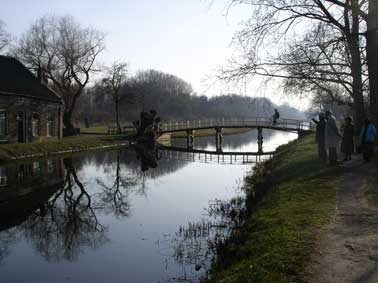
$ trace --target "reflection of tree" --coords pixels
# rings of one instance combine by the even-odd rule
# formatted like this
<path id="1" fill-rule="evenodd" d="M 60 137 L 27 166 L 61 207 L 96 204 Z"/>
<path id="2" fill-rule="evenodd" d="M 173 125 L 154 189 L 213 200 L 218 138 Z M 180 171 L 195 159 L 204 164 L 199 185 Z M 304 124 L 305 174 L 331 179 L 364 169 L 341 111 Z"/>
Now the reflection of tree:
<path id="1" fill-rule="evenodd" d="M 128 216 L 130 205 L 128 200 L 129 188 L 137 184 L 137 180 L 129 175 L 125 176 L 121 171 L 120 157 L 120 153 L 118 150 L 117 155 L 114 181 L 111 185 L 107 185 L 105 182 L 98 178 L 96 180 L 97 182 L 103 189 L 99 196 L 100 202 L 98 206 L 108 212 L 111 212 L 115 214 L 115 216 Z"/>
<path id="2" fill-rule="evenodd" d="M 9 230 L 0 232 L 0 265 L 1 265 L 3 261 L 10 253 L 10 246 L 16 242 L 16 236 L 17 234 L 15 230 L 13 229 L 9 229 Z"/>
<path id="3" fill-rule="evenodd" d="M 103 244 L 107 241 L 105 234 L 106 228 L 100 224 L 92 207 L 92 202 L 91 197 L 85 189 L 78 177 L 70 159 L 65 159 L 64 163 L 66 170 L 66 175 L 64 184 L 46 204 L 37 211 L 32 214 L 27 221 L 22 224 L 22 228 L 27 238 L 35 245 L 37 250 L 48 260 L 53 260 L 57 261 L 64 259 L 71 261 L 76 259 L 85 247 L 95 248 Z"/>

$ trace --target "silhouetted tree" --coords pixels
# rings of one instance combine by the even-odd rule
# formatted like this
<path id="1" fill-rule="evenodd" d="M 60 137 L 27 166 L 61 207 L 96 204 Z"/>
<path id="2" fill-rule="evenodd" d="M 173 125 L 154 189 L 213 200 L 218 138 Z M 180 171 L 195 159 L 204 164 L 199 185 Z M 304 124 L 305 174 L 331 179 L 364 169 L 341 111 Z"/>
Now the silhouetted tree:
<path id="1" fill-rule="evenodd" d="M 122 98 L 121 93 L 121 89 L 125 86 L 127 77 L 127 64 L 124 62 L 114 62 L 111 66 L 106 68 L 106 72 L 105 76 L 102 80 L 106 92 L 111 95 L 114 102 L 115 108 L 115 116 L 118 134 L 121 130 L 119 115 L 119 110 L 120 102 Z"/>
<path id="2" fill-rule="evenodd" d="M 308 86 L 323 88 L 331 84 L 342 84 L 345 88 L 345 94 L 351 96 L 353 101 L 353 107 L 357 117 L 357 123 L 361 125 L 365 112 L 363 90 L 363 46 L 360 34 L 361 27 L 359 13 L 354 7 L 361 5 L 363 1 L 354 0 L 338 1 L 304 0 L 285 0 L 281 1 L 265 0 L 232 0 L 231 5 L 245 4 L 253 10 L 252 16 L 240 32 L 236 36 L 236 41 L 241 48 L 242 55 L 240 60 L 236 60 L 232 66 L 222 71 L 220 77 L 227 79 L 234 79 L 256 75 L 268 78 L 277 78 L 282 79 L 291 86 L 295 85 L 296 89 L 308 90 Z M 289 86 L 286 90 L 292 90 Z M 301 41 L 296 39 L 302 37 Z"/>
<path id="3" fill-rule="evenodd" d="M 74 133 L 74 127 L 72 123 L 72 117 L 76 104 L 77 100 L 82 93 L 84 88 L 88 84 L 91 74 L 96 70 L 95 65 L 97 57 L 104 49 L 104 35 L 100 32 L 92 28 L 83 27 L 70 16 L 58 17 L 47 17 L 46 16 L 37 20 L 31 27 L 28 32 L 23 35 L 15 52 L 18 58 L 29 67 L 35 70 L 43 69 L 47 78 L 52 82 L 52 86 L 62 98 L 64 103 L 65 108 L 63 116 L 63 122 L 69 135 Z"/>

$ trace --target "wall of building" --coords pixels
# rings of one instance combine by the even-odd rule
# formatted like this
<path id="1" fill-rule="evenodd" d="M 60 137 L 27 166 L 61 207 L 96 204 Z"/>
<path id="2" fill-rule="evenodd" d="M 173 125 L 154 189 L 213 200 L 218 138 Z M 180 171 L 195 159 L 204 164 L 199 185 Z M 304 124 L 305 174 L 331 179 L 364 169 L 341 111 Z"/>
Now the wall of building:
<path id="1" fill-rule="evenodd" d="M 5 137 L 0 137 L 0 142 L 5 143 L 13 143 L 18 141 L 18 128 L 17 115 L 20 111 L 24 113 L 24 142 L 40 141 L 48 139 L 59 139 L 62 135 L 62 116 L 61 105 L 54 103 L 47 102 L 34 99 L 15 97 L 0 95 L 0 110 L 7 110 L 8 130 L 8 135 Z M 32 119 L 35 114 L 39 114 L 39 135 L 32 135 Z M 53 119 L 53 129 L 51 137 L 47 135 L 47 127 L 48 113 L 52 113 Z"/>

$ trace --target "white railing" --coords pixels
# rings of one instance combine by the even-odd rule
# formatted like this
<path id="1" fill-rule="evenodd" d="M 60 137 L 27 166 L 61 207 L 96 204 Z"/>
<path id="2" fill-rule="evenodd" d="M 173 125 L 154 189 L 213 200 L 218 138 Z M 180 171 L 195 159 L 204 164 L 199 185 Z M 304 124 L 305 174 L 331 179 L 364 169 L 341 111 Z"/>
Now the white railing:
<path id="1" fill-rule="evenodd" d="M 171 121 L 159 124 L 159 132 L 172 132 L 192 130 L 209 128 L 224 127 L 238 127 L 242 128 L 259 127 L 279 129 L 287 130 L 300 131 L 304 131 L 311 130 L 312 124 L 311 122 L 307 121 L 291 119 L 277 119 L 275 123 L 272 118 L 260 117 L 254 117 L 256 118 L 234 119 L 227 119 L 223 118 L 213 119 L 200 120 L 186 121 Z"/>

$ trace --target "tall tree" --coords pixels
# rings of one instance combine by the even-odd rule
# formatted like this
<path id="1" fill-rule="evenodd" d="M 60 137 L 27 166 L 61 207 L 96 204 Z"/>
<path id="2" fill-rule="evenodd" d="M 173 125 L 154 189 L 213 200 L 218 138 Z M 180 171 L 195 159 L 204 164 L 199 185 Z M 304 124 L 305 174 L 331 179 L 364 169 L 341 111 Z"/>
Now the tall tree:
<path id="1" fill-rule="evenodd" d="M 246 23 L 243 29 L 235 37 L 242 51 L 241 56 L 232 67 L 223 71 L 221 77 L 233 79 L 253 75 L 258 75 L 270 78 L 280 78 L 284 80 L 302 80 L 316 84 L 329 83 L 329 82 L 345 84 L 344 78 L 348 77 L 348 87 L 352 90 L 345 93 L 353 98 L 353 106 L 359 126 L 365 115 L 363 91 L 361 41 L 359 12 L 351 9 L 352 5 L 359 7 L 361 1 L 355 0 L 338 1 L 304 0 L 231 0 L 232 5 L 245 4 L 252 8 L 253 13 L 251 18 Z M 318 34 L 325 29 L 332 32 L 333 38 L 328 38 L 322 42 L 328 44 L 327 49 L 323 48 L 327 45 L 318 45 L 318 55 L 322 56 L 321 60 L 312 55 L 306 63 L 315 68 L 318 72 L 312 74 L 313 76 L 293 76 L 290 72 L 293 68 L 304 67 L 303 61 L 299 62 L 287 61 L 288 58 L 293 59 L 293 57 L 287 56 L 292 51 L 296 52 L 300 48 L 305 51 L 306 46 L 299 46 L 300 42 L 307 44 L 312 41 L 318 41 L 320 35 L 327 36 L 327 33 Z M 345 60 L 341 65 L 339 59 L 334 63 L 332 52 L 336 55 L 334 47 L 338 41 L 343 41 Z M 311 29 L 315 26 L 321 28 L 316 32 Z M 332 2 L 340 2 L 345 5 L 339 5 Z M 346 76 L 349 71 L 350 75 Z"/>
<path id="2" fill-rule="evenodd" d="M 114 102 L 115 108 L 115 116 L 117 128 L 118 133 L 121 133 L 121 130 L 119 114 L 119 109 L 120 103 L 122 98 L 121 93 L 122 88 L 126 86 L 127 73 L 128 69 L 127 63 L 123 62 L 114 62 L 111 66 L 106 68 L 106 72 L 105 76 L 102 81 L 102 82 L 105 87 L 105 91 L 110 94 Z"/>
<path id="3" fill-rule="evenodd" d="M 5 24 L 0 19 L 0 53 L 2 53 L 9 44 L 10 40 L 10 35 L 5 29 Z"/>
<path id="4" fill-rule="evenodd" d="M 373 119 L 377 124 L 378 120 L 378 0 L 368 0 L 368 12 L 366 17 L 365 15 L 367 29 L 365 34 L 366 38 L 367 52 L 367 61 L 369 73 L 370 103 L 370 112 Z"/>
<path id="5" fill-rule="evenodd" d="M 43 69 L 47 78 L 51 82 L 53 87 L 62 98 L 65 106 L 63 117 L 63 122 L 66 128 L 68 134 L 74 134 L 74 127 L 72 123 L 72 117 L 76 104 L 77 100 L 82 93 L 84 88 L 88 83 L 91 75 L 96 69 L 95 65 L 97 57 L 104 49 L 104 34 L 93 28 L 89 27 L 83 27 L 69 15 L 62 17 L 43 17 L 37 20 L 31 27 L 28 32 L 23 35 L 16 51 L 16 56 L 28 66 L 37 71 Z"/>

